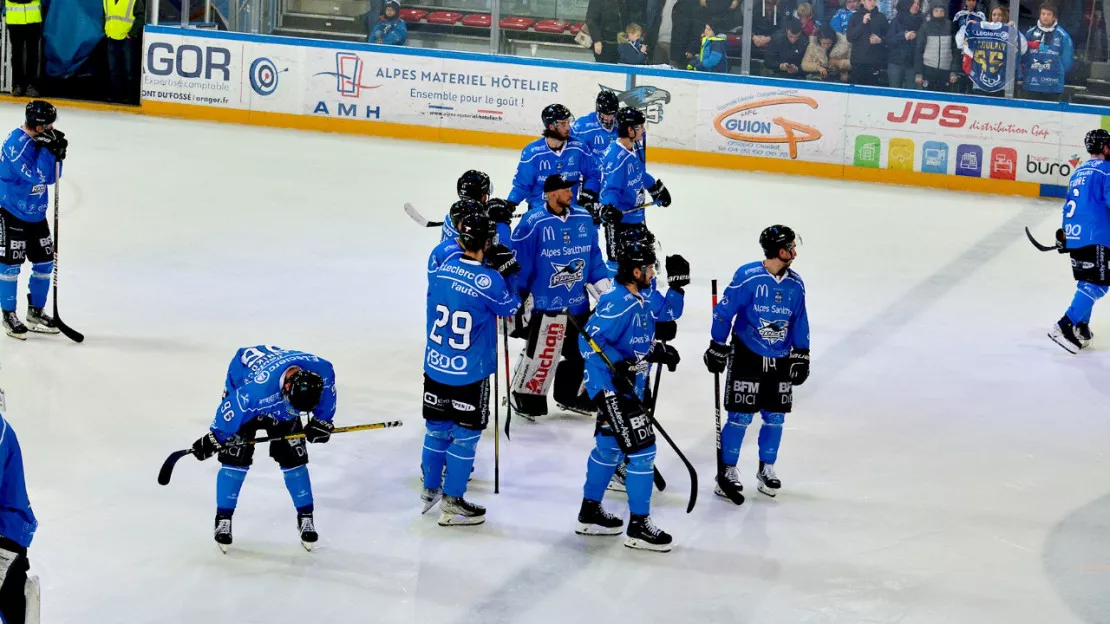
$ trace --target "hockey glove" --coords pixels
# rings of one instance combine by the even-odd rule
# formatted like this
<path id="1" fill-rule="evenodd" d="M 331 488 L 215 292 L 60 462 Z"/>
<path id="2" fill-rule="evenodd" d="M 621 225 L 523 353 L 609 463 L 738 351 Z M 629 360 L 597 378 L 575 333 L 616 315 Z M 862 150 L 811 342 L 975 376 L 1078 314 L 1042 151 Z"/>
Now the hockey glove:
<path id="1" fill-rule="evenodd" d="M 703 357 L 703 360 L 710 373 L 718 374 L 724 372 L 726 368 L 729 354 L 729 349 L 728 345 L 711 340 L 710 345 Z"/>
<path id="2" fill-rule="evenodd" d="M 677 332 L 677 321 L 657 321 L 655 329 L 655 339 L 666 342 L 675 339 Z"/>
<path id="3" fill-rule="evenodd" d="M 1065 235 L 1063 229 L 1057 229 L 1055 236 L 1055 246 L 1058 253 L 1063 254 L 1068 253 L 1068 250 L 1066 248 L 1066 240 Z"/>
<path id="4" fill-rule="evenodd" d="M 325 443 L 329 441 L 335 424 L 329 421 L 313 418 L 308 421 L 304 428 L 305 438 L 310 443 Z"/>
<path id="5" fill-rule="evenodd" d="M 674 372 L 680 361 L 680 356 L 676 349 L 672 346 L 660 341 L 655 341 L 645 359 L 648 362 L 657 363 L 665 365 L 670 372 Z"/>
<path id="6" fill-rule="evenodd" d="M 664 207 L 671 205 L 671 196 L 669 190 L 666 188 L 661 179 L 657 179 L 654 185 L 649 188 L 648 192 L 651 196 L 654 202 Z"/>
<path id="7" fill-rule="evenodd" d="M 496 223 L 510 224 L 513 216 L 513 209 L 509 207 L 508 203 L 504 200 L 497 198 L 492 198 L 486 203 L 487 214 L 490 219 Z"/>
<path id="8" fill-rule="evenodd" d="M 801 385 L 808 379 L 810 364 L 810 357 L 808 349 L 792 349 L 788 357 L 789 376 L 793 385 Z"/>
<path id="9" fill-rule="evenodd" d="M 599 204 L 598 203 L 598 195 L 596 192 L 585 189 L 581 189 L 578 200 L 580 205 L 584 208 L 589 211 L 594 218 L 595 224 L 599 224 L 598 213 Z"/>
<path id="10" fill-rule="evenodd" d="M 632 359 L 624 359 L 614 363 L 613 383 L 618 393 L 630 396 L 636 396 L 635 391 L 636 382 L 639 365 L 637 361 Z"/>
<path id="11" fill-rule="evenodd" d="M 64 132 L 53 129 L 47 129 L 33 139 L 36 143 L 54 155 L 57 161 L 64 161 L 66 154 L 66 150 L 68 146 L 68 141 L 65 137 Z"/>
<path id="12" fill-rule="evenodd" d="M 688 262 L 680 255 L 673 255 L 665 257 L 665 264 L 667 275 L 668 287 L 679 292 L 684 294 L 683 288 L 690 284 L 690 267 Z"/>
<path id="13" fill-rule="evenodd" d="M 203 461 L 211 457 L 224 449 L 226 445 L 220 442 L 212 432 L 209 433 L 195 441 L 192 447 L 191 452 L 198 460 Z"/>
<path id="14" fill-rule="evenodd" d="M 495 269 L 506 279 L 512 275 L 520 271 L 521 267 L 510 249 L 504 245 L 500 244 L 494 244 L 487 250 L 485 255 L 488 266 Z"/>
<path id="15" fill-rule="evenodd" d="M 605 206 L 600 209 L 600 218 L 602 222 L 609 224 L 620 223 L 623 219 L 623 212 L 615 206 L 610 204 Z"/>

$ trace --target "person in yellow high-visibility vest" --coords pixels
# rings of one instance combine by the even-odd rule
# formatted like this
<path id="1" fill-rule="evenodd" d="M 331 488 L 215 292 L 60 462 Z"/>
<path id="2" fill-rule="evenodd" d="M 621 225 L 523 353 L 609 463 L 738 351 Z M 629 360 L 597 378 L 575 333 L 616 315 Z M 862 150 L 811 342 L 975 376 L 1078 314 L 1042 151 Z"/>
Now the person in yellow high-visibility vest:
<path id="1" fill-rule="evenodd" d="M 145 21 L 145 0 L 103 0 L 104 16 L 104 30 L 107 42 L 109 80 L 111 87 L 109 98 L 111 102 L 126 103 L 136 103 L 139 95 L 136 82 L 135 47 L 141 41 L 143 28 Z"/>
<path id="2" fill-rule="evenodd" d="M 5 0 L 4 12 L 12 48 L 11 56 L 12 64 L 12 93 L 16 96 L 26 95 L 33 98 L 39 95 L 36 85 L 41 76 L 41 58 L 40 51 L 42 40 L 42 12 L 41 0 Z"/>

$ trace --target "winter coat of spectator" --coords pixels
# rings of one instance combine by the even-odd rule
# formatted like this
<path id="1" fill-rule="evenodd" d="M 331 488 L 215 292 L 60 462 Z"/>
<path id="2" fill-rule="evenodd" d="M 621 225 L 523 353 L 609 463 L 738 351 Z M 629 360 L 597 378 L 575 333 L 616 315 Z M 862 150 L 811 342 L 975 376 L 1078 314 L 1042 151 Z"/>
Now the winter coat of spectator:
<path id="1" fill-rule="evenodd" d="M 586 16 L 586 23 L 589 34 L 593 41 L 593 51 L 596 62 L 617 63 L 619 58 L 618 45 L 618 34 L 623 32 L 626 26 L 631 23 L 643 24 L 645 2 L 641 0 L 589 0 Z"/>
<path id="2" fill-rule="evenodd" d="M 953 32 L 953 22 L 948 20 L 944 3 L 934 1 L 930 9 L 930 15 L 919 30 L 915 40 L 916 47 L 914 61 L 915 85 L 931 91 L 948 91 L 957 83 L 960 69 L 960 53 L 956 46 Z"/>
<path id="3" fill-rule="evenodd" d="M 805 55 L 807 43 L 807 39 L 803 36 L 801 23 L 796 19 L 791 19 L 786 21 L 782 30 L 775 34 L 768 48 L 765 60 L 766 66 L 774 76 L 784 78 L 802 78 L 801 71 L 801 65 Z"/>
<path id="4" fill-rule="evenodd" d="M 986 21 L 986 17 L 985 13 L 978 9 L 978 0 L 964 0 L 962 7 L 959 11 L 954 14 L 952 20 L 955 26 L 954 31 L 956 32 L 965 27 L 969 20 Z M 943 0 L 932 0 L 938 2 Z"/>
<path id="5" fill-rule="evenodd" d="M 399 16 L 400 4 L 394 0 L 389 0 L 383 4 L 378 22 L 374 26 L 369 35 L 368 42 L 387 45 L 405 45 L 407 38 L 407 25 Z"/>
<path id="6" fill-rule="evenodd" d="M 702 34 L 701 47 L 698 54 L 686 53 L 689 60 L 687 69 L 705 72 L 728 73 L 728 63 L 726 37 L 716 34 L 715 27 L 711 24 L 706 24 Z"/>
<path id="7" fill-rule="evenodd" d="M 643 31 L 640 25 L 633 23 L 627 26 L 625 30 L 625 40 L 620 43 L 618 47 L 620 64 L 639 65 L 646 63 L 647 59 L 647 45 L 643 38 Z"/>
<path id="8" fill-rule="evenodd" d="M 752 35 L 753 51 L 765 51 L 769 45 L 774 34 L 780 29 L 781 25 L 788 17 L 788 13 L 784 11 L 784 8 L 779 6 L 779 0 L 752 0 L 758 2 L 753 10 L 752 25 Z"/>
<path id="9" fill-rule="evenodd" d="M 849 22 L 846 35 L 851 47 L 851 79 L 854 84 L 865 85 L 878 85 L 880 71 L 886 67 L 888 54 L 885 38 L 889 29 L 888 19 L 877 9 L 876 0 L 863 0 L 861 9 L 854 14 Z"/>
<path id="10" fill-rule="evenodd" d="M 797 5 L 795 12 L 796 16 L 801 26 L 803 35 L 807 38 L 816 34 L 819 27 L 820 23 L 816 21 L 814 17 L 813 7 L 810 3 L 804 2 Z"/>
<path id="11" fill-rule="evenodd" d="M 922 0 L 899 0 L 897 14 L 891 22 L 887 37 L 889 54 L 887 68 L 889 86 L 893 88 L 915 89 L 914 55 L 916 48 L 917 31 L 921 28 L 924 18 L 921 9 Z"/>
<path id="12" fill-rule="evenodd" d="M 677 0 L 673 6 L 671 12 L 670 58 L 672 63 L 675 67 L 684 68 L 687 64 L 686 53 L 696 49 L 704 25 L 703 10 L 698 0 Z"/>
<path id="13" fill-rule="evenodd" d="M 861 0 L 846 0 L 846 8 L 840 8 L 834 15 L 830 22 L 830 24 L 835 31 L 841 34 L 846 34 L 848 24 L 853 14 L 860 8 Z"/>
<path id="14" fill-rule="evenodd" d="M 699 0 L 703 13 L 702 22 L 712 22 L 721 34 L 741 24 L 743 15 L 739 12 L 740 0 Z"/>
<path id="15" fill-rule="evenodd" d="M 849 59 L 850 47 L 845 36 L 837 32 L 827 25 L 821 25 L 817 35 L 810 38 L 801 66 L 803 72 L 807 74 L 806 78 L 847 82 L 851 68 Z"/>
<path id="16" fill-rule="evenodd" d="M 1063 91 L 1066 75 L 1071 69 L 1074 58 L 1073 42 L 1070 36 L 1057 22 L 1055 7 L 1046 4 L 1041 7 L 1038 23 L 1025 34 L 1029 44 L 1029 52 L 1023 57 L 1024 65 L 1024 95 L 1030 99 L 1059 100 Z"/>

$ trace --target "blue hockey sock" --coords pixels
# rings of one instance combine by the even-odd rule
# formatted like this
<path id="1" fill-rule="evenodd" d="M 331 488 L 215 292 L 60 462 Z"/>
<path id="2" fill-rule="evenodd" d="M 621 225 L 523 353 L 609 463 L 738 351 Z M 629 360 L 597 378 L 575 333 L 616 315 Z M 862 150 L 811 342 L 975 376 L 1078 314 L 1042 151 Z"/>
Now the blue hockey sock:
<path id="1" fill-rule="evenodd" d="M 31 305 L 38 308 L 43 308 L 46 303 L 54 262 L 50 262 L 36 263 L 32 265 L 32 271 L 29 282 L 29 290 L 31 297 Z"/>
<path id="2" fill-rule="evenodd" d="M 16 308 L 16 299 L 18 279 L 20 270 L 20 265 L 2 265 L 2 270 L 0 270 L 0 307 L 5 311 L 14 311 Z"/>
<path id="3" fill-rule="evenodd" d="M 583 496 L 587 500 L 600 502 L 618 465 L 624 458 L 613 436 L 596 435 L 595 440 L 595 448 L 591 451 L 587 464 L 586 480 L 583 491 Z"/>
<path id="4" fill-rule="evenodd" d="M 244 467 L 222 466 L 218 473 L 216 488 L 218 512 L 229 513 L 236 508 L 240 491 L 243 485 L 248 469 Z"/>
<path id="5" fill-rule="evenodd" d="M 735 466 L 738 460 L 739 454 L 747 427 L 752 421 L 754 414 L 733 412 L 729 411 L 727 421 L 721 432 L 721 452 L 723 463 L 727 466 Z"/>
<path id="6" fill-rule="evenodd" d="M 633 453 L 629 455 L 629 463 L 627 467 L 626 488 L 630 512 L 635 515 L 648 515 L 650 511 L 650 503 L 654 482 L 653 476 L 654 460 L 656 453 L 656 447 L 654 444 L 647 448 Z"/>
<path id="7" fill-rule="evenodd" d="M 1100 299 L 1107 293 L 1108 287 L 1104 286 L 1099 286 L 1080 280 L 1077 284 L 1077 289 L 1071 305 L 1066 312 L 1067 317 L 1074 324 L 1089 322 L 1095 302 Z"/>
<path id="8" fill-rule="evenodd" d="M 290 494 L 294 505 L 299 510 L 303 507 L 313 505 L 313 498 L 311 484 L 307 466 L 304 465 L 289 469 L 283 469 L 283 475 L 286 487 Z"/>
<path id="9" fill-rule="evenodd" d="M 437 490 L 442 488 L 443 474 L 446 458 L 446 452 L 451 443 L 451 433 L 452 423 L 448 421 L 426 421 L 427 432 L 424 439 L 421 464 L 423 472 L 424 487 L 430 489 Z"/>
<path id="10" fill-rule="evenodd" d="M 758 438 L 759 454 L 760 461 L 767 463 L 774 464 L 776 460 L 782 436 L 782 429 L 786 414 L 779 412 L 763 412 L 763 423 L 760 429 Z"/>
<path id="11" fill-rule="evenodd" d="M 481 436 L 481 432 L 456 425 L 452 431 L 452 441 L 447 451 L 446 463 L 447 469 L 444 481 L 443 494 L 450 496 L 461 497 L 465 494 L 475 456 L 477 444 Z"/>

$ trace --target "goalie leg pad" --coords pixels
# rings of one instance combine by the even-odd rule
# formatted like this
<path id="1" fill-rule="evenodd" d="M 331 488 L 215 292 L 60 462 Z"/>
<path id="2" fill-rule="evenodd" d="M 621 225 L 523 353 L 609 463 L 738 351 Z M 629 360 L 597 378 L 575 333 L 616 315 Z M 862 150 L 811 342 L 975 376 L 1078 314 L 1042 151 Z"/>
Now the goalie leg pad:
<path id="1" fill-rule="evenodd" d="M 531 416 L 543 415 L 547 413 L 546 397 L 554 380 L 556 368 L 562 352 L 567 330 L 567 319 L 562 312 L 542 312 L 536 311 L 529 322 L 530 331 L 528 343 L 517 364 L 511 386 L 518 410 L 522 415 Z"/>

